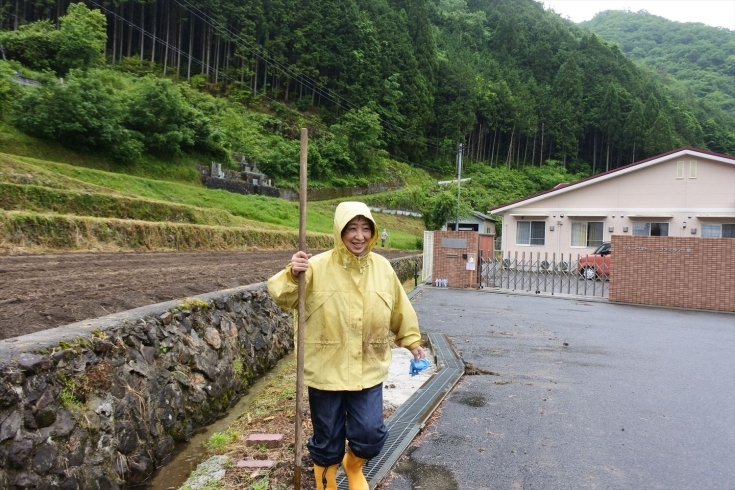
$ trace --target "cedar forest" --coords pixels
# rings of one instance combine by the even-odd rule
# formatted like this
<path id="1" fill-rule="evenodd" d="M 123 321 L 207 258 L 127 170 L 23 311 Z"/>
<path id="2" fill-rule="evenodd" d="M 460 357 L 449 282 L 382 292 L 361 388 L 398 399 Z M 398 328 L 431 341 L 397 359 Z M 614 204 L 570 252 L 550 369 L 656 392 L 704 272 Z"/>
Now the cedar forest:
<path id="1" fill-rule="evenodd" d="M 459 143 L 463 144 L 463 161 L 476 176 L 472 185 L 498 186 L 498 176 L 478 169 L 520 173 L 495 194 L 468 194 L 468 205 L 477 209 L 569 180 L 615 168 L 686 145 L 735 155 L 734 32 L 697 24 L 678 24 L 643 13 L 621 17 L 608 12 L 579 27 L 531 0 L 159 0 L 149 2 L 88 0 L 85 4 L 32 0 L 0 1 L 0 109 L 3 120 L 30 135 L 53 140 L 78 150 L 99 153 L 124 164 L 148 154 L 161 156 L 195 154 L 226 162 L 233 153 L 244 155 L 280 183 L 298 180 L 298 127 L 310 127 L 310 180 L 332 186 L 366 182 L 384 174 L 386 158 L 405 162 L 438 175 L 452 175 Z M 665 56 L 685 41 L 679 36 L 638 39 L 654 26 L 664 32 L 686 27 L 687 57 Z M 9 81 L 18 73 L 42 85 L 29 87 Z M 591 31 L 595 30 L 622 45 L 623 49 Z M 624 35 L 634 25 L 639 38 Z"/>

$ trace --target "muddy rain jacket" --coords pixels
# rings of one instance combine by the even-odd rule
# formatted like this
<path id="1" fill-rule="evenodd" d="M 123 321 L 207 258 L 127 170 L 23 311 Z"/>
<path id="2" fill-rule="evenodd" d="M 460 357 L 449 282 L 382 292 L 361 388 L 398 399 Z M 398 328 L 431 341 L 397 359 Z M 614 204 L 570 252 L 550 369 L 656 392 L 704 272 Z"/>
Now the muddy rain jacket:
<path id="1" fill-rule="evenodd" d="M 311 257 L 306 274 L 306 306 L 304 358 L 304 384 L 314 388 L 333 391 L 366 389 L 381 383 L 387 378 L 391 357 L 391 339 L 399 346 L 411 349 L 421 345 L 417 316 L 388 259 L 371 252 L 379 237 L 374 232 L 363 257 L 357 257 L 348 251 L 341 238 L 341 231 L 352 218 L 361 215 L 373 222 L 373 230 L 378 230 L 366 204 L 355 202 L 344 202 L 337 207 L 334 220 L 334 249 Z M 268 290 L 276 304 L 285 309 L 296 309 L 298 302 L 298 279 L 293 277 L 290 265 L 267 281 Z"/>

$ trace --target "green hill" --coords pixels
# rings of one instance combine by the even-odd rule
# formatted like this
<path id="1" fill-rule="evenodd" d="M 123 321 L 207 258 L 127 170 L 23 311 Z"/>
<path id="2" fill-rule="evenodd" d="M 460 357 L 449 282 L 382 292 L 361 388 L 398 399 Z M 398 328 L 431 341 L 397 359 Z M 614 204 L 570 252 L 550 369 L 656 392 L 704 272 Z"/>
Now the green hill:
<path id="1" fill-rule="evenodd" d="M 672 78 L 682 83 L 691 96 L 708 102 L 731 115 L 735 116 L 735 46 L 735 31 L 709 26 L 699 23 L 683 23 L 671 21 L 645 12 L 605 11 L 580 25 L 608 40 L 620 45 L 623 52 L 631 59 L 655 71 L 663 81 Z"/>

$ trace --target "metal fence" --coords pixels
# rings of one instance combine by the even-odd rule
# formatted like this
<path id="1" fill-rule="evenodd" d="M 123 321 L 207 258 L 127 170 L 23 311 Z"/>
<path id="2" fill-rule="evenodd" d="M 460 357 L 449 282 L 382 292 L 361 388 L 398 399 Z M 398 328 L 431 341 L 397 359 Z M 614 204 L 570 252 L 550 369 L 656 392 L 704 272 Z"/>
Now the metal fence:
<path id="1" fill-rule="evenodd" d="M 484 287 L 541 293 L 578 295 L 608 298 L 610 277 L 609 268 L 602 262 L 584 262 L 580 268 L 580 255 L 564 254 L 537 254 L 516 253 L 512 255 L 509 251 L 505 256 L 489 260 L 483 260 L 479 277 L 480 286 Z"/>

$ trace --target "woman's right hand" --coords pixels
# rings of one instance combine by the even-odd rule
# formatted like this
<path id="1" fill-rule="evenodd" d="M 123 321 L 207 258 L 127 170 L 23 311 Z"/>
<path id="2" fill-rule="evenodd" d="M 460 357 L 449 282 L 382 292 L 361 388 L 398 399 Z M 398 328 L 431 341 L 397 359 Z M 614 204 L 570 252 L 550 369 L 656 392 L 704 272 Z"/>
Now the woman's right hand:
<path id="1" fill-rule="evenodd" d="M 308 268 L 309 259 L 312 257 L 312 254 L 302 251 L 298 251 L 292 256 L 291 263 L 291 273 L 296 279 L 301 272 L 305 272 Z"/>

